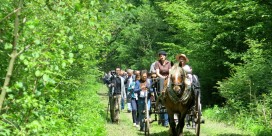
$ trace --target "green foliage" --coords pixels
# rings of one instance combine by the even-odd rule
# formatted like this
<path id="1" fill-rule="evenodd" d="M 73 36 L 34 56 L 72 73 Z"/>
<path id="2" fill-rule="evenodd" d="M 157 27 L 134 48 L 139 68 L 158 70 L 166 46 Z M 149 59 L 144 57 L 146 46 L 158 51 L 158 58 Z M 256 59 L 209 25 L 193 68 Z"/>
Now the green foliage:
<path id="1" fill-rule="evenodd" d="M 102 103 L 100 103 L 101 100 L 97 94 L 97 90 L 101 90 L 102 84 L 97 83 L 97 81 L 93 78 L 95 77 L 87 77 L 86 80 L 87 80 L 86 85 L 81 88 L 77 93 L 75 96 L 76 100 L 74 101 L 72 109 L 76 112 L 74 116 L 73 116 L 76 120 L 75 124 L 73 127 L 73 135 L 84 135 L 101 136 L 106 135 L 105 127 L 104 123 L 105 123 L 104 113 L 104 109 Z"/>
<path id="2" fill-rule="evenodd" d="M 267 101 L 269 97 L 269 92 L 271 92 L 270 77 L 272 73 L 270 69 L 272 65 L 271 60 L 271 56 L 267 54 L 271 54 L 271 50 L 263 50 L 267 48 L 265 43 L 259 43 L 255 41 L 248 41 L 250 48 L 243 56 L 242 59 L 245 63 L 242 65 L 234 67 L 235 73 L 229 78 L 223 82 L 218 82 L 221 95 L 229 99 L 228 100 L 229 106 L 235 108 L 233 109 L 238 110 L 244 107 L 250 107 L 249 111 L 257 107 L 262 105 L 267 108 L 268 112 L 272 107 L 268 105 L 272 102 Z M 254 113 L 259 114 L 256 110 Z M 240 104 L 235 107 L 238 103 Z"/>
<path id="3" fill-rule="evenodd" d="M 193 67 L 193 71 L 199 76 L 202 87 L 202 102 L 205 104 L 220 104 L 224 103 L 225 108 L 221 111 L 216 109 L 216 116 L 218 120 L 230 119 L 235 115 L 239 116 L 241 125 L 247 120 L 247 128 L 254 128 L 255 134 L 260 133 L 256 131 L 262 130 L 267 131 L 262 126 L 270 126 L 269 121 L 271 108 L 269 100 L 269 93 L 271 90 L 271 38 L 271 30 L 267 28 L 271 23 L 271 3 L 260 1 L 217 1 L 213 0 L 207 1 L 193 1 L 179 0 L 169 1 L 159 0 L 155 2 L 158 6 L 163 18 L 170 27 L 168 31 L 172 32 L 169 36 L 173 40 L 160 43 L 171 51 L 172 54 L 179 53 L 184 53 L 191 59 L 189 64 Z M 255 129 L 255 125 L 261 126 Z"/>
<path id="4" fill-rule="evenodd" d="M 163 40 L 165 32 L 163 32 L 164 27 L 163 23 L 161 19 L 157 14 L 153 7 L 150 7 L 147 3 L 137 7 L 132 8 L 129 12 L 125 13 L 125 17 L 122 18 L 123 24 L 122 23 L 118 32 L 117 37 L 111 42 L 111 46 L 108 52 L 104 51 L 107 49 L 103 49 L 103 53 L 105 54 L 105 61 L 101 62 L 103 69 L 108 71 L 118 66 L 124 69 L 128 68 L 139 69 L 149 69 L 151 63 L 156 60 L 156 54 L 158 50 L 161 50 L 161 46 L 157 42 Z"/>
<path id="5" fill-rule="evenodd" d="M 20 27 L 19 36 L 18 51 L 22 51 L 25 47 L 31 46 L 21 54 L 16 61 L 14 69 L 3 108 L 1 112 L 1 125 L 0 132 L 4 135 L 89 135 L 90 133 L 96 135 L 105 135 L 102 116 L 98 99 L 95 92 L 88 90 L 97 88 L 99 85 L 95 83 L 101 75 L 97 63 L 103 60 L 99 51 L 108 46 L 108 43 L 114 35 L 112 30 L 118 29 L 118 24 L 120 15 L 132 6 L 124 2 L 126 1 L 80 1 L 76 0 L 62 1 L 47 1 L 38 0 L 34 1 L 24 1 L 21 13 L 19 17 Z M 0 54 L 1 58 L 0 69 L 1 83 L 3 84 L 9 59 L 8 55 L 11 51 L 10 45 L 13 41 L 13 28 L 14 16 L 12 13 L 17 6 L 17 1 L 11 1 L 7 0 L 0 3 L 1 10 L 0 17 L 1 21 L 0 38 Z M 85 104 L 93 105 L 87 108 Z M 86 75 L 93 75 L 87 79 Z M 90 123 L 93 121 L 97 122 L 96 124 Z M 89 83 L 91 86 L 84 86 Z M 11 16 L 3 18 L 9 14 Z M 82 86 L 87 87 L 82 90 Z M 92 80 L 87 83 L 86 80 Z M 84 126 L 80 125 L 84 122 Z"/>
<path id="6" fill-rule="evenodd" d="M 6 99 L 1 114 L 0 130 L 1 135 L 47 135 L 45 133 L 61 135 L 84 135 L 88 133 L 88 127 L 94 135 L 104 134 L 102 125 L 101 111 L 92 109 L 99 109 L 99 105 L 95 105 L 90 109 L 83 106 L 98 102 L 95 93 L 87 91 L 79 91 L 83 84 L 91 84 L 82 90 L 89 88 L 97 89 L 98 85 L 94 83 L 103 71 L 108 71 L 119 65 L 122 69 L 130 68 L 137 69 L 149 69 L 150 64 L 155 61 L 159 50 L 166 50 L 168 59 L 174 62 L 176 54 L 185 53 L 189 58 L 189 64 L 193 69 L 194 73 L 199 76 L 201 84 L 203 105 L 211 105 L 215 104 L 224 105 L 223 109 L 216 107 L 212 110 L 205 112 L 219 120 L 228 119 L 231 123 L 235 122 L 237 126 L 246 129 L 250 129 L 257 135 L 270 134 L 269 123 L 272 102 L 271 93 L 271 70 L 272 60 L 271 38 L 272 29 L 271 2 L 260 0 L 230 1 L 222 1 L 210 0 L 206 1 L 186 0 L 154 0 L 150 1 L 128 0 L 104 1 L 94 0 L 90 1 L 74 0 L 61 1 L 25 0 L 19 18 L 20 25 L 19 30 L 18 52 L 29 46 L 31 46 L 21 54 L 16 61 L 11 81 L 8 87 Z M 0 84 L 4 83 L 7 68 L 10 57 L 14 35 L 14 11 L 17 7 L 18 1 L 2 0 L 0 4 Z M 97 119 L 98 124 L 91 127 L 87 114 L 93 114 L 90 118 Z M 86 75 L 92 75 L 90 82 L 86 82 Z M 232 120 L 233 115 L 237 116 L 237 120 Z M 89 96 L 93 102 L 85 100 Z M 85 123 L 81 127 L 80 122 Z"/>

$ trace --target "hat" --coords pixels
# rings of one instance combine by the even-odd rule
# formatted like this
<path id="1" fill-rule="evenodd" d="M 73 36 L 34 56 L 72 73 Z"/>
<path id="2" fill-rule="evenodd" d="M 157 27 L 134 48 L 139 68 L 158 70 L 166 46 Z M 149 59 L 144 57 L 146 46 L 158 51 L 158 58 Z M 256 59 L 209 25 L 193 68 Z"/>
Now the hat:
<path id="1" fill-rule="evenodd" d="M 165 51 L 161 51 L 157 54 L 160 55 L 165 55 L 165 57 L 167 53 Z"/>
<path id="2" fill-rule="evenodd" d="M 188 62 L 189 62 L 189 60 L 186 56 L 185 54 L 179 54 L 177 55 L 176 56 L 176 60 L 179 60 L 180 56 L 181 57 L 185 58 L 185 61 Z"/>

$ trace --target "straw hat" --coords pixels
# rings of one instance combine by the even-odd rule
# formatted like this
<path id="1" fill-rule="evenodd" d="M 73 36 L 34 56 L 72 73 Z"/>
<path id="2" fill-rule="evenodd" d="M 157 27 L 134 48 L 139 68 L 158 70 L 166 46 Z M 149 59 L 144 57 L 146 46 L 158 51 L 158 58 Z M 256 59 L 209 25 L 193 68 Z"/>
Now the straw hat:
<path id="1" fill-rule="evenodd" d="M 189 60 L 186 56 L 185 54 L 180 54 L 176 55 L 176 60 L 179 60 L 180 56 L 181 57 L 185 58 L 186 63 L 190 61 Z"/>

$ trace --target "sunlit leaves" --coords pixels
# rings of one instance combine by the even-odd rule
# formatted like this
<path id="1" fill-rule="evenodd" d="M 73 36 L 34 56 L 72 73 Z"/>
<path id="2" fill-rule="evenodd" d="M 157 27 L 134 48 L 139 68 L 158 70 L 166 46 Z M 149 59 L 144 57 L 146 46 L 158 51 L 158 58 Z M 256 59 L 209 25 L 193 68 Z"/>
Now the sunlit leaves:
<path id="1" fill-rule="evenodd" d="M 35 41 L 34 39 L 34 43 L 37 45 L 41 44 L 40 43 L 40 40 L 36 39 Z"/>
<path id="2" fill-rule="evenodd" d="M 12 49 L 12 44 L 8 43 L 7 42 L 4 46 L 4 49 Z"/>
<path id="3" fill-rule="evenodd" d="M 43 75 L 42 74 L 38 69 L 35 73 L 35 76 L 39 77 Z"/>
<path id="4" fill-rule="evenodd" d="M 83 49 L 84 47 L 84 45 L 80 44 L 78 46 L 79 49 Z"/>

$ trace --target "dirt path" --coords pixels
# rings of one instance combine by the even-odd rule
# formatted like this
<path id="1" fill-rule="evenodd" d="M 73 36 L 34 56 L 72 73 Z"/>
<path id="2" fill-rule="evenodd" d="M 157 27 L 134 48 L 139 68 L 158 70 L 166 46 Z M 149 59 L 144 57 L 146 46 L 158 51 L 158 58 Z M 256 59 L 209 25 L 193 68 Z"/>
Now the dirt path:
<path id="1" fill-rule="evenodd" d="M 139 128 L 134 127 L 132 121 L 132 116 L 130 112 L 129 114 L 125 108 L 120 114 L 120 123 L 118 124 L 113 124 L 109 121 L 105 123 L 107 131 L 107 136 L 144 136 L 144 133 L 139 131 Z M 231 126 L 221 123 L 215 122 L 205 119 L 205 124 L 201 124 L 201 131 L 200 136 L 250 136 L 252 135 L 246 133 Z M 168 134 L 168 128 L 160 126 L 157 122 L 153 122 L 151 125 L 150 130 L 150 136 L 167 136 Z M 102 91 L 103 92 L 99 92 L 99 94 L 101 98 L 101 102 L 104 106 L 105 112 L 107 112 L 108 97 L 107 96 L 107 89 L 105 86 L 101 89 Z M 190 129 L 184 128 L 184 136 L 195 136 L 195 133 L 194 129 Z M 108 120 L 109 120 L 110 116 L 108 114 Z M 154 117 L 150 117 L 153 118 L 154 120 Z"/>

